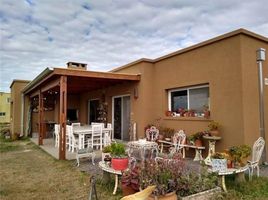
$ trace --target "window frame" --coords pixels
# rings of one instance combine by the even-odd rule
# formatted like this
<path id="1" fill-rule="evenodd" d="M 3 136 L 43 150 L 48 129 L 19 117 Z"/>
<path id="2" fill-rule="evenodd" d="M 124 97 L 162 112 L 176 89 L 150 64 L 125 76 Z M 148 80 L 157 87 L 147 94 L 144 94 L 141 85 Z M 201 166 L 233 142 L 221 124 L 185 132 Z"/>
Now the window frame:
<path id="1" fill-rule="evenodd" d="M 195 86 L 185 87 L 172 89 L 168 89 L 168 110 L 171 111 L 172 111 L 172 110 L 171 106 L 172 107 L 171 103 L 172 105 L 171 93 L 174 92 L 182 91 L 186 90 L 187 92 L 187 107 L 188 111 L 190 108 L 191 110 L 190 105 L 189 90 L 194 89 L 205 88 L 207 87 L 209 91 L 209 84 L 204 84 L 202 85 Z M 210 97 L 209 95 L 208 104 L 209 110 L 210 108 Z M 209 93 L 210 95 L 210 92 Z"/>

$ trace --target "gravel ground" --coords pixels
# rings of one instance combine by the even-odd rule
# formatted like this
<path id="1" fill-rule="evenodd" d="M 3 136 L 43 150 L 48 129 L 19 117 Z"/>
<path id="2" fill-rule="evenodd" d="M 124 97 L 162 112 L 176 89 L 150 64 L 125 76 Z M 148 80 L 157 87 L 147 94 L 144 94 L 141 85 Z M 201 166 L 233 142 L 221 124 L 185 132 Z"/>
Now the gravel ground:
<path id="1" fill-rule="evenodd" d="M 93 174 L 97 177 L 101 178 L 102 176 L 102 171 L 98 166 L 99 161 L 101 161 L 101 157 L 96 157 L 95 160 L 95 165 L 92 165 L 91 160 L 91 159 L 89 160 L 84 158 L 80 160 L 80 163 L 79 170 L 93 175 Z M 187 166 L 191 169 L 198 172 L 200 170 L 200 166 L 199 162 L 195 162 L 190 159 L 185 159 L 186 163 Z M 261 165 L 260 168 L 260 176 L 263 176 L 268 177 L 268 165 Z M 256 171 L 253 172 L 256 173 Z"/>
<path id="2" fill-rule="evenodd" d="M 261 165 L 260 168 L 260 176 L 268 177 L 268 165 Z"/>

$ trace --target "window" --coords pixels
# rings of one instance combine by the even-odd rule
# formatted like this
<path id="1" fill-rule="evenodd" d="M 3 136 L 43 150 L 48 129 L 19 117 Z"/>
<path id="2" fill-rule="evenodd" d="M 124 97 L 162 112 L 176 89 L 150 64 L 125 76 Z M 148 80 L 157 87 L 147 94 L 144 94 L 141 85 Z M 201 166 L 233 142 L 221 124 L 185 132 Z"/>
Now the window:
<path id="1" fill-rule="evenodd" d="M 11 102 L 11 98 L 9 96 L 7 99 L 7 103 L 10 103 Z"/>
<path id="2" fill-rule="evenodd" d="M 209 106 L 209 89 L 208 85 L 205 85 L 201 86 L 191 87 L 178 89 L 170 90 L 168 91 L 169 101 L 169 110 L 173 112 L 177 112 L 179 108 L 187 109 L 191 109 L 195 111 L 197 113 L 202 113 L 204 109 L 204 106 Z"/>
<path id="3" fill-rule="evenodd" d="M 0 112 L 0 116 L 5 116 L 6 113 L 4 112 Z"/>

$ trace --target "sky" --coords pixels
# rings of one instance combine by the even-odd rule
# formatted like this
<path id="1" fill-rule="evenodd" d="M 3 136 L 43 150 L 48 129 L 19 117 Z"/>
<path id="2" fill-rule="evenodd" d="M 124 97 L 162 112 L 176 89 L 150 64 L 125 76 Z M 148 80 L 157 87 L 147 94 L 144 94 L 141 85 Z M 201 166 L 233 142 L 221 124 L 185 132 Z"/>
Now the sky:
<path id="1" fill-rule="evenodd" d="M 268 0 L 232 0 L 131 0 L 14 0 L 0 0 L 0 84 L 0 92 L 10 92 L 9 87 L 13 79 L 32 80 L 47 67 L 65 67 L 67 62 L 71 61 L 87 63 L 89 70 L 98 71 L 107 71 L 141 58 L 148 58 L 153 59 L 192 45 L 217 36 L 240 28 L 244 28 L 264 36 L 268 37 Z"/>

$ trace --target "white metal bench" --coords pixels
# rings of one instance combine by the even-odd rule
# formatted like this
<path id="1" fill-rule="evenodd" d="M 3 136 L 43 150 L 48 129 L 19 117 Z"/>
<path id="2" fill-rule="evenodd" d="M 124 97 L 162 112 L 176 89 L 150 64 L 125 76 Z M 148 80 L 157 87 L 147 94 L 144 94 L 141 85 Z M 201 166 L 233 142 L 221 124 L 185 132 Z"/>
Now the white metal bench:
<path id="1" fill-rule="evenodd" d="M 195 149 L 195 156 L 193 160 L 196 161 L 204 160 L 203 159 L 202 154 L 202 150 L 206 149 L 205 148 L 204 146 L 186 145 L 188 144 L 179 144 L 180 148 L 182 148 L 182 154 L 184 159 L 185 157 L 185 148 L 190 148 Z M 160 150 L 161 154 L 163 152 L 164 144 L 172 146 L 173 145 L 175 145 L 171 142 L 170 142 L 163 140 L 158 140 L 158 141 L 160 144 Z"/>
<path id="2" fill-rule="evenodd" d="M 89 147 L 90 148 L 82 149 L 78 149 L 76 154 L 77 166 L 81 165 L 80 164 L 79 159 L 82 158 L 89 158 L 91 156 L 93 166 L 94 165 L 95 165 L 94 161 L 95 157 L 95 151 L 94 153 L 93 148 Z"/>

